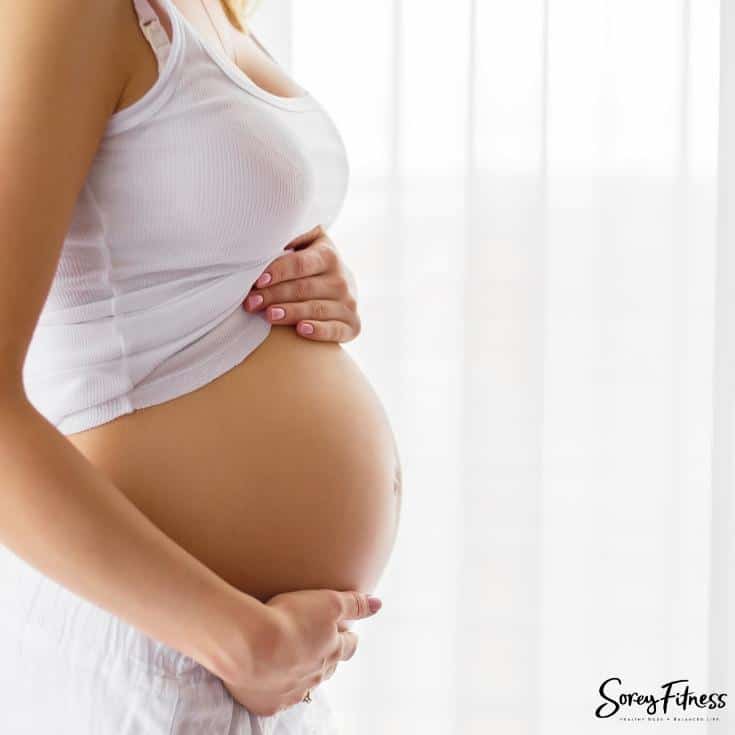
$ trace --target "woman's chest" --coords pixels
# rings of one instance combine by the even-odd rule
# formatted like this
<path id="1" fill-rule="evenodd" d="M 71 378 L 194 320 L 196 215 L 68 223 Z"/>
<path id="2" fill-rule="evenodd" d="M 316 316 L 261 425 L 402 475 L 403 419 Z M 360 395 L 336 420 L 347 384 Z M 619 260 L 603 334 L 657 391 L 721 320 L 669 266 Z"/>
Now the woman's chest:
<path id="1" fill-rule="evenodd" d="M 150 256 L 152 247 L 162 259 L 191 252 L 192 260 L 183 267 L 210 263 L 239 265 L 276 256 L 290 240 L 320 224 L 327 229 L 340 213 L 346 194 L 350 173 L 344 144 L 334 123 L 319 104 L 298 110 L 277 108 L 235 87 L 228 78 L 214 73 L 188 88 L 164 114 L 127 134 L 110 137 L 101 144 L 89 176 L 89 184 L 105 217 L 111 251 L 124 249 L 130 259 Z"/>

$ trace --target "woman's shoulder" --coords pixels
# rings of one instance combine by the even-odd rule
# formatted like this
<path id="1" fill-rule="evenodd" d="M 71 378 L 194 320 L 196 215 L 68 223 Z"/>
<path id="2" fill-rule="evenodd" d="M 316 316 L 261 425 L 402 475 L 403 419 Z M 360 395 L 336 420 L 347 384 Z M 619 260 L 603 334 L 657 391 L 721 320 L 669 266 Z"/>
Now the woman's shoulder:
<path id="1" fill-rule="evenodd" d="M 127 42 L 126 29 L 130 20 L 136 22 L 131 0 L 56 0 L 50 3 L 46 0 L 23 0 L 23 2 L 0 2 L 0 80 L 5 90 L 11 90 L 14 79 L 17 89 L 25 85 L 25 92 L 44 94 L 44 85 L 57 86 L 73 79 L 69 71 L 84 65 L 88 70 L 94 92 L 103 98 L 102 104 L 109 108 L 109 101 L 115 99 L 122 89 L 129 74 L 129 60 L 125 54 Z M 84 96 L 82 80 L 65 90 L 69 95 L 69 103 L 73 104 L 77 95 Z"/>

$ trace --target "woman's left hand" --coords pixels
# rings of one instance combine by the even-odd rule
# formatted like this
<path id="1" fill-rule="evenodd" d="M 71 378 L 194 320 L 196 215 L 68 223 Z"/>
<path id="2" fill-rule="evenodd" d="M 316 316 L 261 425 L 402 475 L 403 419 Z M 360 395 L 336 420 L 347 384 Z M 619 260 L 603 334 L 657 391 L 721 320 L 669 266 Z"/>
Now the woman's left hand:
<path id="1" fill-rule="evenodd" d="M 333 342 L 346 342 L 356 338 L 362 329 L 357 309 L 355 280 L 351 272 L 341 259 L 333 243 L 320 225 L 316 228 L 288 244 L 285 249 L 292 250 L 271 262 L 255 283 L 242 305 L 249 312 L 266 311 L 267 320 L 274 325 L 295 325 L 297 333 L 308 339 Z"/>

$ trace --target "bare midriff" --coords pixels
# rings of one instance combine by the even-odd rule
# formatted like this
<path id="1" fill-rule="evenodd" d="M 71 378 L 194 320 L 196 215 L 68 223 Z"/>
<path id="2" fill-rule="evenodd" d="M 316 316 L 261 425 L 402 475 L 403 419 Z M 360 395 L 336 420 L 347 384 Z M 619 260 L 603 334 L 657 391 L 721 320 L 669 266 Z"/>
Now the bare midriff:
<path id="1" fill-rule="evenodd" d="M 401 510 L 400 463 L 394 436 L 380 399 L 354 360 L 340 344 L 305 340 L 290 326 L 273 326 L 267 339 L 238 365 L 197 390 L 161 404 L 147 407 L 67 438 L 93 463 L 106 473 L 121 491 L 168 535 L 235 587 L 264 601 L 281 592 L 313 588 L 374 591 L 394 544 Z"/>

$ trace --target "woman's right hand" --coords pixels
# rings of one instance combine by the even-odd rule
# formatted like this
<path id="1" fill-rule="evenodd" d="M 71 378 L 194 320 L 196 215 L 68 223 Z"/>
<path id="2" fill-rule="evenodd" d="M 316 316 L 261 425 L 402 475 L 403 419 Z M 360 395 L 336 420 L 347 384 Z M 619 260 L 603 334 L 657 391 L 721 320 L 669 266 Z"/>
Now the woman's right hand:
<path id="1" fill-rule="evenodd" d="M 358 635 L 349 630 L 346 621 L 371 617 L 380 607 L 380 601 L 364 593 L 316 589 L 282 593 L 269 599 L 265 606 L 266 623 L 258 640 L 251 642 L 248 671 L 241 677 L 235 673 L 222 681 L 233 697 L 255 715 L 272 715 L 301 701 L 307 692 L 332 675 L 340 661 L 348 660 L 354 655 L 358 641 Z"/>

